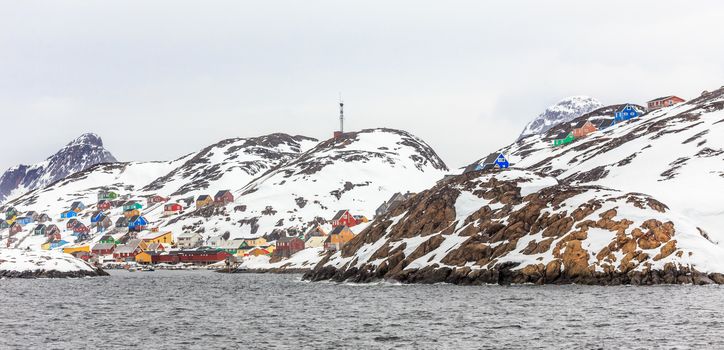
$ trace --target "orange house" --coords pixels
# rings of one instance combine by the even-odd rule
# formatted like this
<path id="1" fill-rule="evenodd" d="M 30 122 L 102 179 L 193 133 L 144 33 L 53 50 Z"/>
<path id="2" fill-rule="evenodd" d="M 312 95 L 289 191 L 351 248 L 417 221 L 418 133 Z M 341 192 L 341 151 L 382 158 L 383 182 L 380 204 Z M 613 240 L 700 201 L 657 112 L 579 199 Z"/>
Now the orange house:
<path id="1" fill-rule="evenodd" d="M 589 121 L 588 120 L 584 120 L 577 123 L 574 127 L 573 132 L 572 130 L 573 135 L 576 139 L 584 137 L 593 132 L 597 131 L 597 127 Z"/>
<path id="2" fill-rule="evenodd" d="M 141 214 L 139 210 L 137 209 L 130 209 L 132 210 L 128 210 L 124 211 L 124 218 L 125 216 L 128 220 L 129 219 L 135 216 L 140 216 Z"/>
<path id="3" fill-rule="evenodd" d="M 341 250 L 345 244 L 354 238 L 354 233 L 346 226 L 338 226 L 333 230 L 331 231 L 324 243 L 324 250 L 334 251 Z"/>

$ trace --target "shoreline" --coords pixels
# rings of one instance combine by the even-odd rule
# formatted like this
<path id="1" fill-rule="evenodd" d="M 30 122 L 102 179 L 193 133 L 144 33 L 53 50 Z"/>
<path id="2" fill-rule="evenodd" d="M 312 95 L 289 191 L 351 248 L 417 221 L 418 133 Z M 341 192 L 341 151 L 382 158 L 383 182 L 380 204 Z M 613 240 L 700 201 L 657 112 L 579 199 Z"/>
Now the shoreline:
<path id="1" fill-rule="evenodd" d="M 98 277 L 111 276 L 106 271 L 100 268 L 95 268 L 91 271 L 85 270 L 70 271 L 66 272 L 55 270 L 26 270 L 22 271 L 12 270 L 0 270 L 0 278 L 11 278 L 28 279 L 49 278 L 47 279 L 56 278 L 73 278 Z"/>

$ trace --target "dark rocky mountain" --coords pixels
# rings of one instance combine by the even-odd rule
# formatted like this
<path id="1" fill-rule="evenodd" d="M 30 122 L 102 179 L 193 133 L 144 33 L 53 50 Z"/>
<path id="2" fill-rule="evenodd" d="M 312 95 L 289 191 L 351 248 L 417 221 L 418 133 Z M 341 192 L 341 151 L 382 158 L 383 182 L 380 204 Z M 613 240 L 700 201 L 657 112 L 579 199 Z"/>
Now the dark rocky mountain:
<path id="1" fill-rule="evenodd" d="M 116 158 L 104 148 L 101 138 L 97 135 L 90 133 L 86 133 L 72 141 L 56 153 L 42 162 L 32 165 L 18 165 L 7 170 L 0 178 L 0 202 L 18 196 L 35 189 L 44 187 L 69 175 L 86 169 L 96 164 L 116 162 Z"/>
<path id="2" fill-rule="evenodd" d="M 540 134 L 544 133 L 556 125 L 570 121 L 582 115 L 604 106 L 599 101 L 594 98 L 585 96 L 573 96 L 564 99 L 549 107 L 542 113 L 527 125 L 521 134 L 519 139 L 527 136 Z"/>

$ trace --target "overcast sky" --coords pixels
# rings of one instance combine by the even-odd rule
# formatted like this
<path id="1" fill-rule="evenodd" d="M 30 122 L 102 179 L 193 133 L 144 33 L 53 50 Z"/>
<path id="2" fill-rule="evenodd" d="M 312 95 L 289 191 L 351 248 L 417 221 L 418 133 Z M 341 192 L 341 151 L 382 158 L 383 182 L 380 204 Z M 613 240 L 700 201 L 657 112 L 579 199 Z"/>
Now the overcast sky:
<path id="1" fill-rule="evenodd" d="M 327 139 L 338 125 L 336 98 L 341 90 L 346 104 L 346 130 L 387 127 L 404 129 L 426 140 L 450 166 L 461 166 L 515 140 L 525 124 L 550 105 L 569 95 L 591 95 L 604 103 L 641 102 L 660 95 L 676 94 L 688 99 L 724 84 L 724 1 L 335 1 L 143 1 L 2 1 L 0 12 L 0 92 L 1 168 L 42 160 L 83 132 L 96 132 L 119 160 L 167 160 L 189 153 L 227 137 L 242 137 L 281 132 Z"/>

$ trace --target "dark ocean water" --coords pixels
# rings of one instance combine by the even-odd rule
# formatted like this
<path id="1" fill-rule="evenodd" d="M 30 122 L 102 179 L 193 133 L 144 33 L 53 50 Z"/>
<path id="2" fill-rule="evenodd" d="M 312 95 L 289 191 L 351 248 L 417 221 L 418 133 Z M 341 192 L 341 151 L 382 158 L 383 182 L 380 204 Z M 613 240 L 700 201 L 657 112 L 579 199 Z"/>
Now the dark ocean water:
<path id="1" fill-rule="evenodd" d="M 174 271 L 134 272 L 116 271 L 111 277 L 78 279 L 0 280 L 0 349 L 7 349 L 319 349 L 650 349 L 724 349 L 724 288 L 716 286 L 597 287 L 583 286 L 510 286 L 399 285 L 387 284 L 363 285 L 301 282 L 299 275 L 220 274 L 207 271 Z"/>

